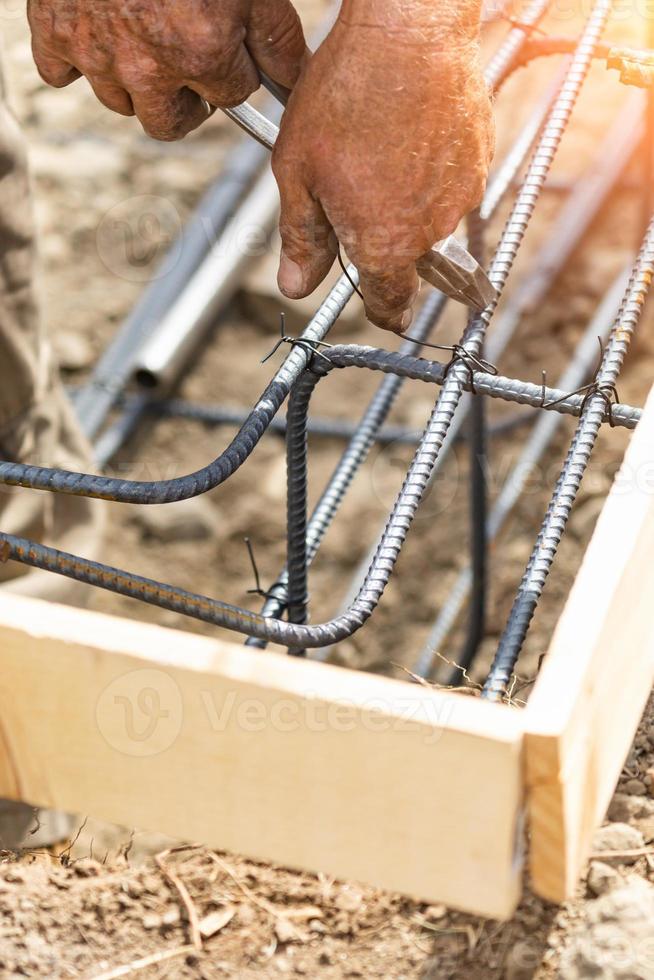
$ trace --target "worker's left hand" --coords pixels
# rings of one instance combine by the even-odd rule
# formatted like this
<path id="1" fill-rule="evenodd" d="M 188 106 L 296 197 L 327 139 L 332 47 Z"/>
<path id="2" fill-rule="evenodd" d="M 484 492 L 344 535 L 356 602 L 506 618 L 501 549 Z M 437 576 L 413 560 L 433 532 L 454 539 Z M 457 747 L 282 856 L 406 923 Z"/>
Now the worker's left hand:
<path id="1" fill-rule="evenodd" d="M 99 99 L 109 108 L 124 115 L 137 115 L 148 134 L 164 140 L 179 139 L 204 122 L 212 112 L 211 107 L 232 107 L 242 102 L 260 86 L 259 69 L 283 86 L 292 89 L 308 54 L 301 24 L 290 0 L 71 0 L 27 0 L 35 61 L 44 80 L 55 87 L 63 87 L 85 74 Z"/>
<path id="2" fill-rule="evenodd" d="M 494 146 L 494 132 L 489 94 L 481 71 L 478 38 L 478 11 L 473 0 L 414 0 L 405 7 L 392 0 L 346 0 L 339 21 L 307 66 L 289 102 L 272 161 L 282 201 L 281 230 L 283 249 L 278 285 L 289 298 L 305 297 L 319 285 L 334 262 L 337 240 L 359 270 L 368 319 L 384 328 L 401 333 L 409 326 L 419 285 L 416 263 L 436 242 L 453 232 L 464 215 L 480 203 Z M 463 16 L 467 3 L 471 16 Z"/>

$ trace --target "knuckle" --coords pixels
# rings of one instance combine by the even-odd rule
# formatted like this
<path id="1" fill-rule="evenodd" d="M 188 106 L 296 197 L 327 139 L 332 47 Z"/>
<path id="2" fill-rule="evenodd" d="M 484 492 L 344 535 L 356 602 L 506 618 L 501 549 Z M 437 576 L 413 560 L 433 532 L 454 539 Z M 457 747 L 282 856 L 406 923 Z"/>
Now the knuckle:
<path id="1" fill-rule="evenodd" d="M 398 277 L 388 273 L 366 273 L 363 279 L 368 303 L 372 311 L 385 318 L 390 317 L 394 312 L 406 309 L 415 300 L 416 286 L 411 277 L 404 276 Z"/>
<path id="2" fill-rule="evenodd" d="M 266 36 L 265 41 L 266 46 L 278 53 L 296 53 L 303 54 L 305 45 L 304 36 L 300 20 L 294 8 L 288 6 L 281 14 Z"/>
<path id="3" fill-rule="evenodd" d="M 146 134 L 153 139 L 162 142 L 173 142 L 181 139 L 189 132 L 188 128 L 183 122 L 161 119 L 145 119 L 140 117 L 141 124 Z"/>
<path id="4" fill-rule="evenodd" d="M 40 76 L 45 83 L 54 88 L 63 88 L 70 84 L 73 80 L 72 72 L 68 69 L 55 69 L 46 64 L 37 62 L 37 68 Z"/>
<path id="5" fill-rule="evenodd" d="M 221 108 L 233 108 L 245 102 L 260 86 L 260 80 L 257 72 L 253 65 L 241 66 L 233 72 L 217 77 L 215 71 L 210 82 L 206 81 L 196 86 L 212 105 Z"/>

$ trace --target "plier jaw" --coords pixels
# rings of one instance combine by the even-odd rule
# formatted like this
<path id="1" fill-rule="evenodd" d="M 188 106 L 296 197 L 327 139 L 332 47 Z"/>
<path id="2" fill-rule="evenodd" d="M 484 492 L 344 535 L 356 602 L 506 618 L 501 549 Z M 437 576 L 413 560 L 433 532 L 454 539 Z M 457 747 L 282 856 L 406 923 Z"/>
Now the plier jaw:
<path id="1" fill-rule="evenodd" d="M 421 278 L 453 300 L 466 306 L 477 312 L 481 312 L 497 299 L 498 293 L 485 271 L 463 245 L 452 235 L 435 244 L 417 263 L 417 271 Z M 247 102 L 237 108 L 224 110 L 226 114 L 254 139 L 271 151 L 274 147 L 278 133 L 278 127 Z M 287 104 L 290 92 L 262 74 L 262 84 L 283 106 Z"/>

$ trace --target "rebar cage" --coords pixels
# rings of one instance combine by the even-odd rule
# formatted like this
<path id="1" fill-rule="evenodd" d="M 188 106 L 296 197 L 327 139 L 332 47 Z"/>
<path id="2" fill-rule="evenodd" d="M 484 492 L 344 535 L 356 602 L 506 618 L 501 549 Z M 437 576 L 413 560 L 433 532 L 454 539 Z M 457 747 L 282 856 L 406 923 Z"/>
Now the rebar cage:
<path id="1" fill-rule="evenodd" d="M 246 635 L 250 645 L 282 644 L 296 657 L 311 649 L 324 658 L 326 649 L 361 630 L 380 602 L 421 502 L 469 415 L 472 468 L 470 478 L 474 520 L 472 558 L 439 614 L 414 671 L 423 678 L 432 676 L 437 651 L 468 597 L 472 596 L 467 643 L 453 678 L 472 663 L 483 633 L 488 544 L 497 534 L 523 489 L 527 464 L 540 458 L 554 435 L 561 415 L 574 416 L 578 423 L 483 690 L 485 699 L 503 700 L 602 425 L 636 428 L 641 410 L 618 403 L 616 385 L 630 343 L 641 316 L 654 268 L 654 221 L 647 230 L 633 267 L 614 283 L 581 340 L 556 389 L 499 375 L 492 364 L 506 348 L 522 314 L 519 299 L 495 318 L 497 300 L 480 314 L 471 315 L 459 343 L 449 348 L 450 359 L 434 360 L 420 355 L 421 349 L 440 347 L 428 342 L 448 300 L 433 290 L 419 312 L 411 333 L 397 352 L 351 344 L 330 346 L 325 339 L 357 287 L 357 271 L 349 267 L 299 338 L 285 338 L 291 350 L 251 411 L 242 418 L 219 408 L 138 396 L 123 399 L 120 423 L 103 435 L 99 456 L 106 461 L 147 411 L 208 421 L 224 419 L 240 422 L 240 429 L 225 451 L 198 472 L 159 482 L 141 482 L 0 461 L 0 484 L 144 505 L 165 504 L 201 495 L 225 483 L 247 460 L 268 428 L 285 427 L 287 451 L 287 564 L 268 591 L 260 614 L 0 532 L 0 556 L 146 602 Z M 503 292 L 610 14 L 610 0 L 597 0 L 556 84 L 534 111 L 491 180 L 482 206 L 468 221 L 468 244 L 477 257 L 483 257 L 486 225 L 534 149 L 488 271 L 499 297 Z M 417 442 L 416 452 L 383 533 L 345 610 L 320 625 L 308 623 L 308 570 L 354 479 L 378 439 Z M 591 195 L 582 191 L 563 208 L 556 254 L 531 292 L 542 296 L 641 140 L 647 102 L 640 92 L 622 116 L 620 144 L 608 149 Z M 486 434 L 484 407 L 487 396 L 538 409 L 535 427 L 491 511 L 487 513 L 483 460 Z M 313 391 L 332 371 L 358 368 L 384 375 L 360 422 L 350 425 L 310 422 L 309 408 Z M 511 28 L 486 69 L 486 79 L 495 92 L 524 57 L 534 31 L 547 9 L 547 0 L 535 0 Z M 307 434 L 322 429 L 348 438 L 347 446 L 311 517 L 307 506 Z M 96 435 L 111 406 L 121 399 L 126 377 L 106 374 L 116 363 L 125 339 L 119 337 L 111 357 L 100 364 L 89 386 L 78 395 L 78 408 L 94 403 L 86 418 L 87 431 Z M 385 425 L 396 398 L 407 379 L 433 385 L 438 389 L 432 416 L 421 435 Z M 243 163 L 250 177 L 262 160 L 257 152 Z M 601 364 L 593 375 L 598 333 L 604 340 Z M 275 417 L 288 398 L 287 424 Z M 218 212 L 226 207 L 218 194 Z"/>

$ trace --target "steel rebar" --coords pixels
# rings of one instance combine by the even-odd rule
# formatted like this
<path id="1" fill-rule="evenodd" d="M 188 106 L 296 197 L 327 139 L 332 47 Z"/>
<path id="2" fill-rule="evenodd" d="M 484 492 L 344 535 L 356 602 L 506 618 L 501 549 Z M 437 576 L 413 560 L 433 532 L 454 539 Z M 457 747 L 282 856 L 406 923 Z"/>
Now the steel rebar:
<path id="1" fill-rule="evenodd" d="M 487 530 L 489 543 L 495 540 L 518 502 L 531 475 L 561 427 L 563 417 L 556 413 L 547 413 L 538 419 L 516 463 L 507 478 L 490 513 Z M 577 390 L 588 378 L 596 362 L 598 337 L 605 343 L 621 304 L 631 268 L 618 277 L 604 298 L 581 338 L 571 361 L 559 379 L 559 389 L 566 391 Z M 473 586 L 472 570 L 469 565 L 459 573 L 450 593 L 444 602 L 414 669 L 419 676 L 432 677 L 437 654 L 454 625 Z M 442 682 L 446 684 L 457 684 L 461 682 L 461 671 L 458 666 Z"/>
<path id="2" fill-rule="evenodd" d="M 499 361 L 511 342 L 523 318 L 539 308 L 545 300 L 551 287 L 563 270 L 633 155 L 643 132 L 643 99 L 641 93 L 633 93 L 628 99 L 587 171 L 579 178 L 558 216 L 551 233 L 534 257 L 531 272 L 518 284 L 497 316 L 487 342 L 486 357 L 492 362 Z M 466 399 L 454 420 L 446 443 L 434 470 L 432 481 L 438 477 L 452 448 L 463 431 L 471 399 Z M 372 558 L 372 550 L 356 568 L 344 605 L 348 606 Z"/>
<path id="3" fill-rule="evenodd" d="M 654 219 L 652 219 L 640 252 L 597 377 L 597 391 L 588 398 L 549 506 L 540 532 L 520 586 L 483 692 L 488 700 L 500 700 L 504 695 L 556 554 L 598 435 L 605 412 L 607 398 L 616 384 L 632 337 L 640 319 L 654 273 Z"/>
<path id="4" fill-rule="evenodd" d="M 308 525 L 307 561 L 312 562 L 354 478 L 363 465 L 403 386 L 404 378 L 388 377 L 379 387 L 356 429 L 351 442 L 327 484 Z M 516 176 L 552 108 L 565 76 L 563 73 L 536 109 L 488 186 L 481 209 L 482 216 L 487 219 L 493 215 Z M 444 311 L 448 299 L 435 291 L 430 295 L 418 314 L 412 329 L 413 342 L 403 342 L 400 351 L 406 354 L 416 353 L 419 348 L 416 342 L 428 339 Z M 527 34 L 526 30 L 513 28 L 486 69 L 486 79 L 491 86 L 498 83 Z M 264 615 L 280 617 L 285 611 L 288 570 L 285 566 L 271 589 L 263 608 Z M 525 16 L 525 27 L 537 23 L 549 3 L 539 1 L 532 4 Z M 365 568 L 356 580 L 356 589 L 373 557 L 371 553 Z M 260 641 L 250 640 L 247 645 L 261 646 Z"/>

